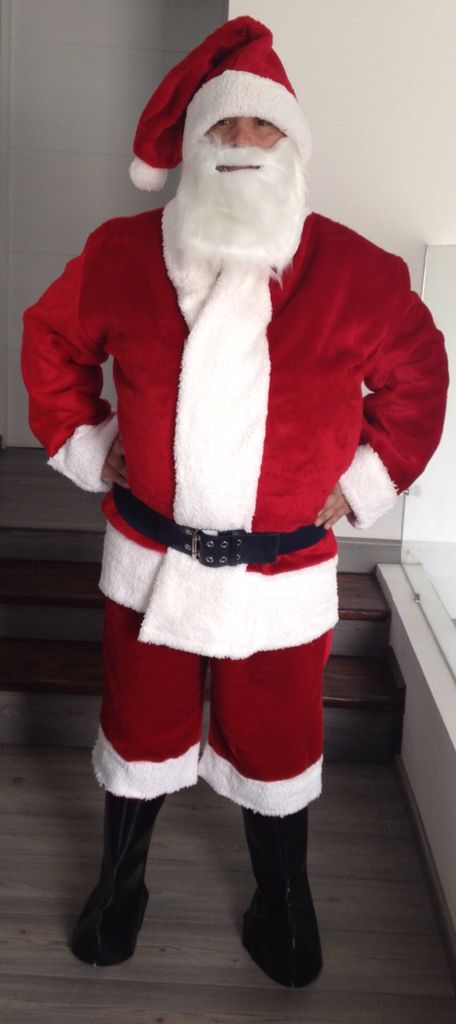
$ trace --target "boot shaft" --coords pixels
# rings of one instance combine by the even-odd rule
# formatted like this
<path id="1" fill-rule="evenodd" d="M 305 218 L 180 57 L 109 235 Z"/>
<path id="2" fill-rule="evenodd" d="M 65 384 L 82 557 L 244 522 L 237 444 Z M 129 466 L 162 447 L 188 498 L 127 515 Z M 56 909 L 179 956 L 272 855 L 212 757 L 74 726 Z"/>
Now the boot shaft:
<path id="1" fill-rule="evenodd" d="M 306 808 L 286 817 L 266 816 L 243 808 L 243 814 L 245 833 L 253 870 L 259 890 L 265 895 L 283 896 L 289 889 L 293 892 L 299 890 L 300 883 L 307 874 L 308 809 Z"/>

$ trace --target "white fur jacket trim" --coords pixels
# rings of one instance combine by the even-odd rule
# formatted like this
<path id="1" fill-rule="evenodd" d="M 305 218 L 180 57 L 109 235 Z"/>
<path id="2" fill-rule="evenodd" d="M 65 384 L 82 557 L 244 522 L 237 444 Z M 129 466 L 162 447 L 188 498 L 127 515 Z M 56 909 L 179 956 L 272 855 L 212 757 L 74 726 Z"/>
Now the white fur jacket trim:
<path id="1" fill-rule="evenodd" d="M 107 492 L 110 488 L 110 484 L 104 482 L 101 478 L 101 472 L 108 453 L 118 432 L 117 416 L 113 415 L 96 425 L 83 425 L 78 427 L 73 434 L 48 461 L 48 465 L 64 475 L 83 490 L 95 492 Z"/>
<path id="2" fill-rule="evenodd" d="M 353 511 L 353 516 L 349 516 L 349 520 L 354 527 L 364 529 L 372 525 L 379 517 L 383 515 L 393 507 L 397 499 L 397 490 L 387 470 L 378 454 L 369 444 L 358 446 L 352 463 L 340 479 L 340 487 L 346 499 Z"/>
<path id="3" fill-rule="evenodd" d="M 179 305 L 190 329 L 182 359 L 178 393 L 174 447 L 176 486 L 173 511 L 175 520 L 190 526 L 213 530 L 251 529 L 263 451 L 268 403 L 270 368 L 269 350 L 266 329 L 271 317 L 271 306 L 268 272 L 240 267 L 222 267 L 217 278 L 211 268 L 185 263 L 175 243 L 174 220 L 175 200 L 164 209 L 163 220 L 164 253 L 168 273 L 176 289 Z"/>

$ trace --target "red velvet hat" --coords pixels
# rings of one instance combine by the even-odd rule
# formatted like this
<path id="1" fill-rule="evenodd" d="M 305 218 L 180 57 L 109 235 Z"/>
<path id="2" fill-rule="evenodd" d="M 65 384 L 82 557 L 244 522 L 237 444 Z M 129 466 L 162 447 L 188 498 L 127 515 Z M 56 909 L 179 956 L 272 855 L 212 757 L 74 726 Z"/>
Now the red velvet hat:
<path id="1" fill-rule="evenodd" d="M 272 33 L 266 26 L 246 15 L 225 23 L 211 34 L 168 73 L 145 107 L 138 124 L 134 142 L 135 157 L 130 168 L 130 177 L 137 187 L 148 190 L 159 190 L 166 180 L 167 170 L 177 166 L 186 155 L 194 142 L 200 138 L 221 118 L 238 116 L 261 117 L 270 121 L 293 139 L 304 162 L 309 160 L 311 148 L 310 131 L 282 64 L 272 47 Z"/>

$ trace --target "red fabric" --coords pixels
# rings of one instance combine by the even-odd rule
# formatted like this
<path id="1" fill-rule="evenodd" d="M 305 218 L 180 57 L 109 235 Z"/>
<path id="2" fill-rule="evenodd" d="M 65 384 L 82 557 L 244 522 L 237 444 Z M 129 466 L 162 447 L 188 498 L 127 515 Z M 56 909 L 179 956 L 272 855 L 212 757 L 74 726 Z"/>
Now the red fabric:
<path id="1" fill-rule="evenodd" d="M 341 225 L 313 213 L 306 220 L 301 244 L 281 285 L 271 282 L 273 316 L 268 329 L 271 375 L 266 433 L 253 529 L 289 531 L 314 520 L 325 499 L 352 461 L 358 443 L 370 442 L 400 492 L 422 472 L 442 433 L 448 375 L 442 336 L 419 297 L 411 292 L 406 264 Z M 163 260 L 160 210 L 108 222 L 91 235 L 82 255 L 69 264 L 63 275 L 25 315 L 23 370 L 30 397 L 30 427 L 52 455 L 80 424 L 98 422 L 107 411 L 100 399 L 100 365 L 109 353 L 113 356 L 120 429 L 125 447 L 129 481 L 136 496 L 169 517 L 172 513 L 174 493 L 173 441 L 178 383 L 184 341 L 188 332 Z M 332 536 L 321 541 L 320 558 L 331 557 Z M 377 391 L 363 401 L 360 387 L 363 379 Z M 104 503 L 108 518 L 113 518 L 111 498 Z M 317 550 L 309 548 L 302 558 L 314 558 Z"/>
<path id="2" fill-rule="evenodd" d="M 140 614 L 106 599 L 103 644 L 103 663 L 104 685 L 100 722 L 106 737 L 124 760 L 142 760 L 161 761 L 179 756 L 200 740 L 205 660 L 199 656 L 165 647 L 145 644 L 137 640 L 142 618 Z"/>
<path id="3" fill-rule="evenodd" d="M 25 332 L 22 350 L 22 369 L 24 380 L 30 394 L 30 427 L 51 456 L 55 453 L 80 424 L 94 425 L 105 419 L 111 411 L 109 403 L 100 398 L 103 382 L 101 365 L 108 357 L 108 353 L 98 339 L 94 342 L 87 333 L 80 314 L 81 273 L 83 262 L 79 256 L 68 263 L 61 278 L 48 288 L 34 309 L 30 318 L 24 316 Z"/>
<path id="4" fill-rule="evenodd" d="M 242 776 L 267 782 L 294 777 L 321 759 L 323 746 L 322 673 L 329 651 L 332 630 L 306 645 L 276 651 L 258 652 L 246 659 L 235 661 L 227 659 L 213 660 L 212 667 L 211 716 L 208 740 L 212 748 L 222 757 L 229 761 Z"/>
<path id="5" fill-rule="evenodd" d="M 309 644 L 280 651 L 261 652 L 243 660 L 211 659 L 212 678 L 209 741 L 214 750 L 247 778 L 268 781 L 294 777 L 316 762 L 322 754 L 322 670 L 328 656 L 331 639 L 331 631 Z M 204 677 L 208 659 L 165 647 L 140 643 L 137 639 L 142 616 L 107 599 L 103 650 L 104 682 L 101 724 L 106 737 L 124 760 L 162 761 L 180 756 L 200 741 Z"/>
<path id="6" fill-rule="evenodd" d="M 246 15 L 227 22 L 219 27 L 169 71 L 147 104 L 139 120 L 134 141 L 134 151 L 137 156 L 153 167 L 170 168 L 177 166 L 182 160 L 182 138 L 187 107 L 195 94 L 206 82 L 227 70 L 246 71 L 268 78 L 285 86 L 289 91 L 293 92 L 282 64 L 272 48 L 272 33 L 263 25 Z"/>

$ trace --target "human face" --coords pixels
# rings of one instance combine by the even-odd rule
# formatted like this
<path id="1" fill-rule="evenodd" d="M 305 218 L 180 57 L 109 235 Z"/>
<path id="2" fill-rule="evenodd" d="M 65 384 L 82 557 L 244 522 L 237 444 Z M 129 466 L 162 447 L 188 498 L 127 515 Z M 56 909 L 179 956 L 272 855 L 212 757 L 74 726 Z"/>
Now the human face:
<path id="1" fill-rule="evenodd" d="M 242 147 L 253 146 L 264 149 L 271 149 L 285 134 L 270 122 L 258 117 L 230 117 L 219 120 L 211 127 L 207 134 L 214 137 L 225 146 Z M 246 169 L 240 167 L 230 167 L 226 170 L 235 170 Z"/>

